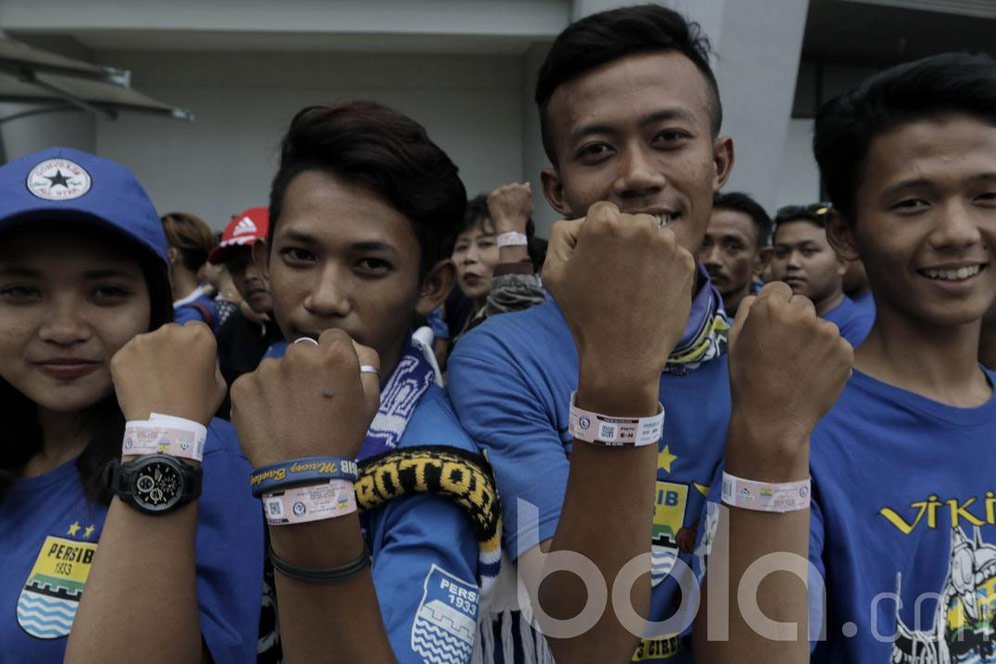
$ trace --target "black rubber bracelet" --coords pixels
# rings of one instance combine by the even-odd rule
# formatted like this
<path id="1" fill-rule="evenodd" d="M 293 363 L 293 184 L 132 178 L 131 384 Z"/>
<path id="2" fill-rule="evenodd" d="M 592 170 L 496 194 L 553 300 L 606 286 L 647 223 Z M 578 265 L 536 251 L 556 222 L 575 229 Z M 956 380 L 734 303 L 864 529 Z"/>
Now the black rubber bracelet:
<path id="1" fill-rule="evenodd" d="M 274 569 L 288 577 L 307 582 L 321 584 L 332 584 L 349 579 L 357 575 L 372 563 L 369 551 L 364 540 L 363 550 L 357 559 L 338 567 L 326 569 L 312 569 L 296 566 L 280 558 L 272 548 L 272 543 L 268 545 L 270 559 Z"/>

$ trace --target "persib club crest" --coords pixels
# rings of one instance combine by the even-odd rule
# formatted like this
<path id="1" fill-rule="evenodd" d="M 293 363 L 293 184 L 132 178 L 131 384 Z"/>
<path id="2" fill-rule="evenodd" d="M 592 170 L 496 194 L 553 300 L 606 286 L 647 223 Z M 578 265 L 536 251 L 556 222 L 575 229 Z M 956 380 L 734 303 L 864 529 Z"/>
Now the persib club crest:
<path id="1" fill-rule="evenodd" d="M 82 592 L 88 576 L 97 544 L 92 542 L 75 541 L 58 537 L 47 536 L 18 599 L 16 610 L 18 624 L 31 636 L 42 639 L 53 639 L 67 636 L 72 626 Z"/>
<path id="2" fill-rule="evenodd" d="M 424 581 L 424 592 L 413 623 L 411 639 L 411 648 L 429 664 L 456 664 L 470 660 L 474 645 L 479 597 L 478 585 L 460 579 L 433 564 Z"/>
<path id="3" fill-rule="evenodd" d="M 660 584 L 672 571 L 679 552 L 678 532 L 683 528 L 688 492 L 688 485 L 660 481 L 656 482 L 656 502 L 653 522 L 651 578 L 653 587 Z"/>

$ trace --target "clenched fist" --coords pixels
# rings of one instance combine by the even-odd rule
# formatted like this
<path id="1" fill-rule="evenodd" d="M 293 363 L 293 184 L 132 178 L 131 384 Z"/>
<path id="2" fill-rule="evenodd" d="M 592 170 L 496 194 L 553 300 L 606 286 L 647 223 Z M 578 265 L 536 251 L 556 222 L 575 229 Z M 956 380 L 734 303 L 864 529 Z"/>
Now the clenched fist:
<path id="1" fill-rule="evenodd" d="M 819 318 L 811 301 L 803 296 L 793 294 L 789 286 L 781 282 L 774 282 L 765 286 L 758 296 L 745 298 L 740 305 L 729 339 L 729 365 L 734 417 L 742 418 L 754 435 L 750 437 L 761 448 L 752 451 L 755 460 L 767 459 L 772 466 L 778 466 L 785 459 L 793 459 L 801 450 L 817 422 L 832 407 L 848 380 L 853 363 L 853 349 L 840 335 L 836 325 Z"/>
<path id="2" fill-rule="evenodd" d="M 190 322 L 184 325 L 169 323 L 152 332 L 135 336 L 114 355 L 111 362 L 111 372 L 117 398 L 126 420 L 147 420 L 151 412 L 179 417 L 207 424 L 220 406 L 225 394 L 225 384 L 217 367 L 217 349 L 214 334 L 208 326 L 200 322 Z"/>
<path id="3" fill-rule="evenodd" d="M 596 368 L 600 377 L 609 377 L 612 382 L 656 385 L 670 353 L 682 335 L 688 320 L 695 274 L 694 260 L 690 253 L 678 245 L 672 230 L 659 227 L 658 220 L 650 215 L 621 213 L 614 204 L 601 202 L 591 206 L 585 219 L 559 222 L 553 227 L 543 274 L 545 284 L 563 311 L 577 345 L 583 375 L 587 368 Z"/>
<path id="4" fill-rule="evenodd" d="M 507 232 L 525 233 L 527 224 L 533 210 L 531 188 L 529 183 L 510 183 L 501 186 L 489 193 L 487 197 L 487 203 L 489 215 L 495 224 L 495 234 L 499 235 Z"/>
<path id="5" fill-rule="evenodd" d="M 379 359 L 375 350 L 356 344 L 344 331 L 332 329 L 322 333 L 318 345 L 290 343 L 283 358 L 264 360 L 257 370 L 236 380 L 231 389 L 232 417 L 242 448 L 254 468 L 294 458 L 327 455 L 356 457 L 379 404 L 379 380 L 377 374 L 360 372 L 361 364 L 379 368 Z"/>

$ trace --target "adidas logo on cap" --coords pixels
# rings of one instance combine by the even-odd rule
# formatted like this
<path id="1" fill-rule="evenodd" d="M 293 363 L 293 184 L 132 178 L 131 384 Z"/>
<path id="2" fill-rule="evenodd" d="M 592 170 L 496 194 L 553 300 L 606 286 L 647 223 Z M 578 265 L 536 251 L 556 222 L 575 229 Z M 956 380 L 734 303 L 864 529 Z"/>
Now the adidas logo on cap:
<path id="1" fill-rule="evenodd" d="M 249 216 L 245 216 L 237 224 L 233 232 L 233 237 L 248 234 L 256 234 L 258 229 L 254 222 L 253 222 Z"/>

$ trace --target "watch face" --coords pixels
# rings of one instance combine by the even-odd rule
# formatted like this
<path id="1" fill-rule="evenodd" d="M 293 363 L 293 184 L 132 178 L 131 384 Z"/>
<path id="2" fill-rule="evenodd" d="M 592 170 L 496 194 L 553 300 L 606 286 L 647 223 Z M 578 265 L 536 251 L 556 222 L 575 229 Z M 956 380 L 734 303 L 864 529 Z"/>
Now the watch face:
<path id="1" fill-rule="evenodd" d="M 135 470 L 133 481 L 133 493 L 135 501 L 145 509 L 151 511 L 163 511 L 168 510 L 176 504 L 182 496 L 184 480 L 179 469 L 168 463 L 161 461 L 153 461 Z"/>

